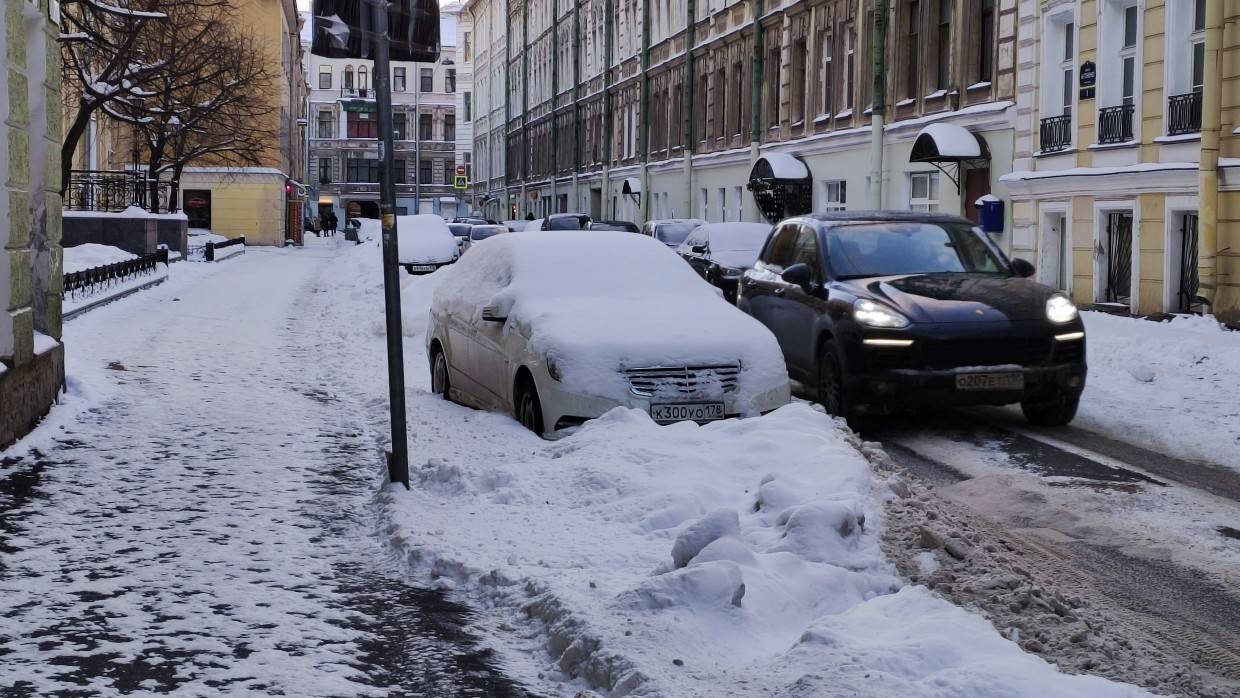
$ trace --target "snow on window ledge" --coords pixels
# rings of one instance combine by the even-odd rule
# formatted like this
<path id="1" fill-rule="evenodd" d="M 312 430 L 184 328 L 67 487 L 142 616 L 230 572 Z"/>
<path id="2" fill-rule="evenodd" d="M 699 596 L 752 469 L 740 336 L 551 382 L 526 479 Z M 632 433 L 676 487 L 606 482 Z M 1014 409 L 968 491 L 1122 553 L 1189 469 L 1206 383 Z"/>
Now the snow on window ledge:
<path id="1" fill-rule="evenodd" d="M 1040 150 L 1034 153 L 1034 158 L 1047 158 L 1062 155 L 1075 155 L 1077 151 L 1070 143 L 1067 147 L 1058 150 L 1048 151 Z"/>
<path id="2" fill-rule="evenodd" d="M 935 91 L 924 96 L 925 99 L 936 99 L 941 98 L 947 95 L 947 91 L 944 89 L 940 89 Z"/>
<path id="3" fill-rule="evenodd" d="M 897 102 L 895 105 L 897 107 L 903 107 L 911 105 L 915 103 L 915 98 L 907 98 Z M 866 111 L 869 113 L 870 109 Z"/>
<path id="4" fill-rule="evenodd" d="M 1157 143 L 1173 143 L 1199 141 L 1201 137 L 1200 131 L 1196 133 L 1182 134 L 1173 136 L 1169 135 L 1156 136 L 1153 141 Z"/>
<path id="5" fill-rule="evenodd" d="M 1126 142 L 1104 144 L 1094 143 L 1087 146 L 1087 149 L 1097 151 L 1119 149 L 1130 148 L 1138 146 L 1139 142 L 1135 140 L 1124 141 Z"/>
<path id="6" fill-rule="evenodd" d="M 850 107 L 850 109 L 846 109 L 835 114 L 835 118 L 839 119 L 851 117 L 853 115 L 853 111 Z M 1240 129 L 1237 130 L 1240 131 Z"/>
<path id="7" fill-rule="evenodd" d="M 813 120 L 813 124 L 818 125 L 826 123 L 832 118 L 830 114 L 820 114 Z"/>
<path id="8" fill-rule="evenodd" d="M 979 90 L 988 88 L 993 84 L 989 81 L 983 81 L 972 84 L 965 89 L 968 91 Z"/>

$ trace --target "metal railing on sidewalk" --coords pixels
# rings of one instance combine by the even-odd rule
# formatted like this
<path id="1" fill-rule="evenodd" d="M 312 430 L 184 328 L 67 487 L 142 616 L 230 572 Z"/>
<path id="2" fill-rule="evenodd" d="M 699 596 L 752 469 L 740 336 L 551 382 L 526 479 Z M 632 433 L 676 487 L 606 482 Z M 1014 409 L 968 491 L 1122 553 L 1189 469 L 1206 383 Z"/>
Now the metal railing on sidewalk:
<path id="1" fill-rule="evenodd" d="M 166 248 L 133 259 L 100 266 L 65 274 L 63 284 L 62 299 L 75 297 L 81 295 L 92 295 L 141 275 L 156 272 L 158 264 L 169 265 L 169 252 Z"/>

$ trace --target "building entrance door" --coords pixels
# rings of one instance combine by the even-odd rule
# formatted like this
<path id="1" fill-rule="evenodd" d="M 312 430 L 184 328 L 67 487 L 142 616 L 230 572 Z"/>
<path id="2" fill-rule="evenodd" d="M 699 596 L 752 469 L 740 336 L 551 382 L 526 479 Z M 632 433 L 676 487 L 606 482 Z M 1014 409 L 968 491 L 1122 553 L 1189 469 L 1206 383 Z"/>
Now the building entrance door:
<path id="1" fill-rule="evenodd" d="M 182 203 L 184 211 L 188 219 L 188 228 L 211 229 L 211 190 L 184 190 Z"/>

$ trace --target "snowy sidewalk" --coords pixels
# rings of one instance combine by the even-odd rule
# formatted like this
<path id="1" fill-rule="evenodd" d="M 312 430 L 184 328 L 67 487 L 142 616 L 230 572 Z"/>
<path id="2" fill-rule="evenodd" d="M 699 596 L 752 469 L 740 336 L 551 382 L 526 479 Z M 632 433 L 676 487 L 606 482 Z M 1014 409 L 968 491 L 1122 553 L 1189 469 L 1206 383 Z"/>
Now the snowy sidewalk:
<path id="1" fill-rule="evenodd" d="M 333 264 L 336 248 L 326 245 L 304 250 L 263 250 L 84 317 L 69 327 L 66 340 L 72 395 L 39 430 L 0 458 L 0 695 L 128 693 L 334 695 L 520 695 L 462 631 L 466 613 L 437 594 L 407 586 L 373 537 L 381 458 L 372 438 L 314 375 L 325 357 L 314 346 L 321 308 L 330 298 L 305 294 L 317 273 Z"/>

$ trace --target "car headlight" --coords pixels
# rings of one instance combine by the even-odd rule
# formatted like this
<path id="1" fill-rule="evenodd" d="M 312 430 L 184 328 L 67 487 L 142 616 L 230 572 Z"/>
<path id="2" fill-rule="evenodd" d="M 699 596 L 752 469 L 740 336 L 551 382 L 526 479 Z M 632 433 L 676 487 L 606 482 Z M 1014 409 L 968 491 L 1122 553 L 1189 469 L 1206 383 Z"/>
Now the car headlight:
<path id="1" fill-rule="evenodd" d="M 1051 322 L 1059 324 L 1070 322 L 1076 319 L 1079 315 L 1078 309 L 1069 298 L 1061 294 L 1055 294 L 1048 299 L 1046 303 L 1046 316 Z"/>
<path id="2" fill-rule="evenodd" d="M 554 357 L 549 355 L 545 357 L 545 363 L 548 373 L 553 380 L 560 381 L 562 376 Z"/>
<path id="3" fill-rule="evenodd" d="M 876 302 L 865 299 L 859 299 L 854 304 L 854 311 L 853 316 L 858 323 L 871 327 L 880 328 L 898 329 L 908 327 L 911 323 L 906 317 L 894 310 Z"/>

